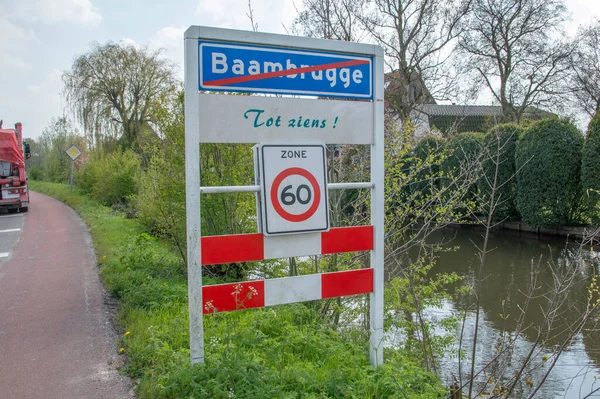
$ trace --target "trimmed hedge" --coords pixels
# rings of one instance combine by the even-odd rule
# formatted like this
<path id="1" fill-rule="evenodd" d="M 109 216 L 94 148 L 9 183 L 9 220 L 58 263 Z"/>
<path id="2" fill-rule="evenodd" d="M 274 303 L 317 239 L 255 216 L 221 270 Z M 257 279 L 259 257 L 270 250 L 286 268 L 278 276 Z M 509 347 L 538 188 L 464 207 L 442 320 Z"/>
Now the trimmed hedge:
<path id="1" fill-rule="evenodd" d="M 442 170 L 448 175 L 453 175 L 466 166 L 478 160 L 485 138 L 485 134 L 476 132 L 465 132 L 452 137 L 446 144 L 445 150 L 447 154 L 447 156 L 442 165 Z"/>
<path id="2" fill-rule="evenodd" d="M 414 160 L 413 164 L 418 164 L 418 171 L 415 177 L 415 181 L 410 184 L 410 193 L 415 194 L 420 198 L 426 198 L 439 188 L 439 175 L 440 171 L 439 158 L 444 144 L 444 140 L 432 136 L 428 136 L 417 143 L 414 148 Z"/>
<path id="3" fill-rule="evenodd" d="M 588 210 L 588 214 L 593 223 L 600 223 L 600 113 L 597 113 L 592 120 L 589 125 L 582 155 L 582 180 L 585 200 Z"/>
<path id="4" fill-rule="evenodd" d="M 494 201 L 497 205 L 494 210 L 494 219 L 514 219 L 518 217 L 518 213 L 516 203 L 516 194 L 515 159 L 516 143 L 518 139 L 523 133 L 523 129 L 515 124 L 502 124 L 491 129 L 485 138 L 483 146 L 486 152 L 483 162 L 483 175 L 478 184 L 483 202 L 482 206 L 489 209 L 489 201 L 496 171 L 496 163 L 498 163 L 497 178 L 495 186 L 496 190 Z"/>
<path id="5" fill-rule="evenodd" d="M 485 134 L 477 132 L 465 132 L 457 135 L 448 140 L 444 149 L 446 156 L 441 165 L 441 170 L 443 174 L 442 185 L 448 186 L 454 178 L 459 182 L 465 179 L 474 179 L 473 174 L 480 163 Z M 469 186 L 464 199 L 466 204 L 470 202 L 477 203 L 477 184 L 473 184 Z"/>
<path id="6" fill-rule="evenodd" d="M 575 126 L 566 120 L 554 119 L 546 119 L 533 124 L 517 142 L 515 160 L 515 165 L 517 169 L 517 202 L 523 221 L 534 227 L 566 225 L 575 222 L 580 215 L 582 194 L 582 189 L 580 175 L 582 151 L 584 139 Z"/>

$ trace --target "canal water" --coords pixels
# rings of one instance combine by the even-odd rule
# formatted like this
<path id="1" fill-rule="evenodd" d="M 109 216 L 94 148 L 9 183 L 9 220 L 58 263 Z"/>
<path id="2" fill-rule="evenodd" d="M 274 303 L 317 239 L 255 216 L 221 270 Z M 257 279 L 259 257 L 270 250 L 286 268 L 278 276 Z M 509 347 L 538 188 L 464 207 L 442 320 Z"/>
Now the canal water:
<path id="1" fill-rule="evenodd" d="M 554 315 L 552 330 L 542 338 L 544 343 L 534 350 L 534 367 L 527 369 L 522 386 L 510 396 L 516 398 L 527 397 L 531 391 L 526 380 L 535 386 L 543 379 L 557 349 L 567 341 L 565 348 L 543 386 L 534 397 L 547 399 L 568 398 L 600 398 L 600 333 L 597 313 L 593 322 L 588 322 L 582 332 L 570 338 L 572 326 L 578 323 L 586 308 L 589 284 L 600 271 L 600 253 L 574 242 L 567 242 L 565 238 L 543 238 L 510 231 L 495 232 L 490 238 L 481 283 L 480 316 L 476 369 L 481 369 L 493 358 L 498 356 L 498 344 L 517 337 L 514 350 L 493 363 L 488 370 L 503 368 L 505 377 L 518 370 L 536 341 L 538 329 L 546 326 Z M 483 246 L 483 232 L 461 229 L 441 232 L 436 239 L 459 249 L 440 254 L 434 272 L 455 272 L 465 277 L 461 285 L 474 284 L 480 263 L 476 246 Z M 461 310 L 468 306 L 466 297 L 454 296 L 440 307 L 427 309 L 427 318 L 439 318 L 464 314 Z M 462 350 L 469 354 L 462 362 L 463 376 L 468 373 L 475 318 L 474 306 L 470 306 L 471 311 L 466 313 Z M 448 387 L 459 374 L 458 357 L 450 354 L 439 360 L 442 377 Z M 572 282 L 561 297 L 563 301 L 555 314 L 547 314 L 548 299 L 557 283 L 563 282 L 572 277 Z M 517 319 L 525 306 L 527 293 L 534 277 L 537 289 L 529 304 L 522 323 L 522 331 L 518 337 L 519 323 Z M 494 372 L 477 376 L 476 380 L 482 387 Z M 450 294 L 456 294 L 458 286 L 450 288 Z M 460 337 L 461 328 L 457 327 L 455 334 Z M 492 384 L 483 390 L 492 390 Z"/>

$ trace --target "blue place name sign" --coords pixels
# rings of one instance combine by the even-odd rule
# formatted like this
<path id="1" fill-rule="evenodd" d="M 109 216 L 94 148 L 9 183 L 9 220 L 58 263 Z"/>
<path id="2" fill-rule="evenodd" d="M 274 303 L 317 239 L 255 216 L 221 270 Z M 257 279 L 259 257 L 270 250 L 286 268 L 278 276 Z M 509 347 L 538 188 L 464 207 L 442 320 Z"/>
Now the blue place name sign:
<path id="1" fill-rule="evenodd" d="M 240 44 L 199 41 L 199 90 L 216 91 L 254 92 L 367 99 L 372 99 L 373 75 L 373 60 L 370 56 L 270 47 Z"/>

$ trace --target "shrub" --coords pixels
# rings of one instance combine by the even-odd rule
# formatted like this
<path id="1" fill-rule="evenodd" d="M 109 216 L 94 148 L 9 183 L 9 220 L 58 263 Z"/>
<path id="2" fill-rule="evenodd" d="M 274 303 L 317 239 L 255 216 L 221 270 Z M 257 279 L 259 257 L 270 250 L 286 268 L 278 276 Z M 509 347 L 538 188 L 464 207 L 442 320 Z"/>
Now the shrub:
<path id="1" fill-rule="evenodd" d="M 428 136 L 416 144 L 414 148 L 414 158 L 413 163 L 418 170 L 416 174 L 414 183 L 410 184 L 410 192 L 417 195 L 418 198 L 425 198 L 429 196 L 439 188 L 440 183 L 439 179 L 440 167 L 439 160 L 442 150 L 444 144 L 443 140 L 432 136 Z"/>
<path id="2" fill-rule="evenodd" d="M 140 157 L 131 150 L 127 150 L 123 152 L 117 151 L 107 154 L 100 154 L 88 161 L 84 166 L 78 177 L 78 183 L 84 190 L 104 205 L 111 206 L 118 204 L 126 204 L 129 197 L 137 192 L 137 177 L 140 172 Z"/>
<path id="3" fill-rule="evenodd" d="M 584 139 L 575 126 L 568 121 L 556 119 L 546 119 L 533 124 L 517 142 L 515 160 L 515 165 L 517 169 L 517 202 L 523 221 L 535 227 L 544 226 L 558 226 L 572 223 L 580 216 L 581 206 L 581 183 L 580 176 L 582 147 Z"/>
<path id="4" fill-rule="evenodd" d="M 485 138 L 485 134 L 474 132 L 465 132 L 452 137 L 446 144 L 445 150 L 447 157 L 441 166 L 442 169 L 446 175 L 456 175 L 477 161 L 481 153 L 481 149 Z"/>
<path id="5" fill-rule="evenodd" d="M 600 113 L 597 113 L 590 123 L 588 128 L 587 135 L 583 149 L 582 158 L 582 180 L 585 200 L 588 210 L 589 216 L 594 223 L 600 223 Z"/>
<path id="6" fill-rule="evenodd" d="M 464 181 L 474 181 L 467 189 L 464 198 L 465 203 L 475 203 L 477 196 L 477 185 L 473 177 L 473 173 L 478 172 L 481 159 L 482 150 L 485 134 L 474 132 L 465 132 L 452 137 L 446 144 L 445 149 L 446 156 L 441 165 L 441 170 L 444 177 L 442 181 L 445 186 L 451 181 L 459 182 Z"/>
<path id="7" fill-rule="evenodd" d="M 137 217 L 152 233 L 168 240 L 177 250 L 184 261 L 186 260 L 186 211 L 184 141 L 183 95 L 181 94 L 169 108 L 161 109 L 157 119 L 163 138 L 150 140 L 142 147 L 148 167 L 140 175 L 139 192 L 136 203 Z M 204 194 L 201 198 L 202 236 L 256 232 L 256 204 L 254 194 L 250 193 Z M 252 148 L 246 144 L 217 144 L 207 143 L 200 146 L 201 161 L 200 168 L 202 186 L 235 186 L 252 184 L 254 174 Z M 212 275 L 226 275 L 238 278 L 243 277 L 249 263 L 224 265 L 205 266 L 204 271 Z"/>
<path id="8" fill-rule="evenodd" d="M 494 210 L 494 219 L 516 218 L 518 214 L 516 204 L 516 195 L 515 158 L 516 142 L 524 130 L 515 124 L 503 124 L 492 128 L 486 136 L 483 145 L 485 152 L 482 168 L 482 177 L 478 183 L 479 190 L 482 198 L 482 203 L 484 207 L 489 207 L 489 203 L 496 173 L 496 166 L 498 163 L 496 181 L 495 185 L 496 191 L 494 200 L 497 204 Z"/>

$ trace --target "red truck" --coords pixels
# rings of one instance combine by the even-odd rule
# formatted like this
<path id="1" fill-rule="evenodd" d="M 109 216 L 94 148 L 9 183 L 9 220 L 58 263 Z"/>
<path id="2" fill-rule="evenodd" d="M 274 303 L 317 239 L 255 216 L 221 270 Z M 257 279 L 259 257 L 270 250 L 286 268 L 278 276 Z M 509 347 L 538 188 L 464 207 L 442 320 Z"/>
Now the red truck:
<path id="1" fill-rule="evenodd" d="M 29 194 L 27 186 L 27 179 L 25 167 L 25 159 L 30 157 L 29 145 L 23 142 L 22 129 L 22 123 L 15 124 L 15 129 L 4 129 L 0 120 L 0 208 L 5 208 L 11 213 L 18 212 L 27 212 L 29 203 Z"/>

